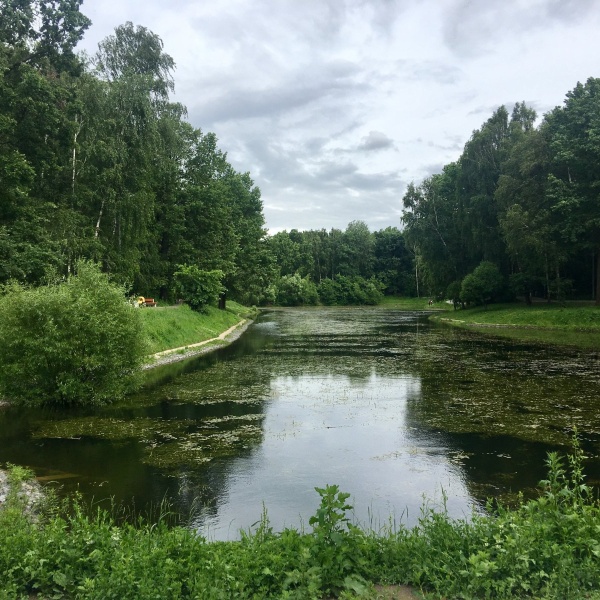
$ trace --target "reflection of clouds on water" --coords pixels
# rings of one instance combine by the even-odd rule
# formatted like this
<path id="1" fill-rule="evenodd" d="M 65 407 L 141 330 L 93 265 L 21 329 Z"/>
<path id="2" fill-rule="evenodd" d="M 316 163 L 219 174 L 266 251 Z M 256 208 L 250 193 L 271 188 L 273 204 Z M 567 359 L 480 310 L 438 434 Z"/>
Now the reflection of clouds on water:
<path id="1" fill-rule="evenodd" d="M 245 528 L 257 519 L 258 509 L 264 502 L 275 529 L 308 521 L 319 501 L 313 487 L 337 483 L 342 490 L 351 492 L 357 521 L 375 526 L 384 525 L 390 516 L 407 524 L 415 524 L 425 495 L 433 502 L 440 501 L 442 487 L 448 496 L 448 508 L 455 516 L 468 516 L 472 507 L 459 469 L 446 459 L 445 448 L 430 444 L 417 446 L 405 425 L 405 410 L 407 397 L 419 394 L 420 381 L 412 377 L 381 377 L 372 369 L 369 376 L 358 382 L 349 376 L 332 374 L 276 377 L 271 380 L 271 396 L 264 423 L 264 439 L 259 450 L 249 459 L 234 460 L 228 476 L 227 497 L 215 517 L 202 525 L 216 540 L 231 536 L 231 522 Z"/>

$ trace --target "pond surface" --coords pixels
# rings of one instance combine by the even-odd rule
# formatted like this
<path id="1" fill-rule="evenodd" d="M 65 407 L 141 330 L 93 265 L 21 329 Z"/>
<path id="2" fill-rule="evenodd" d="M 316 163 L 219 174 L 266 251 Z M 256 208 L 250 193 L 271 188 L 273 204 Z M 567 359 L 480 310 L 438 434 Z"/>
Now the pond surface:
<path id="1" fill-rule="evenodd" d="M 528 496 L 545 474 L 544 460 L 549 450 L 567 451 L 572 430 L 577 427 L 589 458 L 586 471 L 592 484 L 600 480 L 600 376 L 598 351 L 565 349 L 511 341 L 428 323 L 425 314 L 378 308 L 278 309 L 266 311 L 238 342 L 212 354 L 149 371 L 145 390 L 121 404 L 94 411 L 34 413 L 10 408 L 0 412 L 0 461 L 31 466 L 42 481 L 54 481 L 63 494 L 79 489 L 87 500 L 111 498 L 138 512 L 167 499 L 209 539 L 232 539 L 259 520 L 264 504 L 273 528 L 307 526 L 320 500 L 313 487 L 334 484 L 351 493 L 357 522 L 376 528 L 392 520 L 413 526 L 425 501 L 439 505 L 446 495 L 449 513 L 460 518 L 482 508 L 486 498 L 497 495 L 509 501 L 521 490 Z"/>

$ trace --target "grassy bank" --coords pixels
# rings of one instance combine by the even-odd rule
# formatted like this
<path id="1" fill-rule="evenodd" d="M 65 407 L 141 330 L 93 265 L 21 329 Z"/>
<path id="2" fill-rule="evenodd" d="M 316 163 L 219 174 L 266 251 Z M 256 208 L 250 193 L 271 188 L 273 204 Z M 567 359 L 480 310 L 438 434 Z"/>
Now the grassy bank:
<path id="1" fill-rule="evenodd" d="M 145 334 L 148 341 L 148 353 L 151 354 L 162 351 L 185 346 L 214 338 L 237 323 L 243 318 L 252 317 L 254 313 L 248 308 L 229 300 L 225 311 L 210 306 L 206 314 L 192 311 L 187 305 L 139 309 Z"/>
<path id="2" fill-rule="evenodd" d="M 575 303 L 555 304 L 540 303 L 529 306 L 522 303 L 500 304 L 454 311 L 443 315 L 432 315 L 429 319 L 461 327 L 472 328 L 498 336 L 521 340 L 527 340 L 564 345 L 578 346 L 584 348 L 600 348 L 600 308 L 590 303 Z"/>
<path id="3" fill-rule="evenodd" d="M 105 511 L 85 509 L 76 501 L 44 511 L 34 520 L 23 513 L 20 497 L 12 491 L 0 512 L 0 598 L 153 598 L 252 599 L 393 598 L 398 585 L 407 584 L 436 598 L 600 598 L 600 546 L 597 533 L 600 521 L 600 505 L 584 482 L 581 452 L 577 445 L 566 461 L 552 453 L 548 458 L 549 478 L 541 483 L 540 498 L 522 503 L 515 508 L 489 507 L 488 515 L 475 514 L 468 520 L 453 520 L 444 512 L 424 506 L 418 526 L 412 529 L 392 525 L 377 532 L 363 530 L 350 524 L 348 496 L 333 486 L 317 489 L 322 503 L 309 521 L 310 533 L 291 529 L 273 533 L 265 514 L 254 531 L 245 533 L 239 542 L 207 542 L 185 527 L 169 525 L 166 516 L 155 525 L 138 518 L 133 524 L 120 525 Z M 386 596 L 376 589 L 375 584 L 388 586 Z"/>
<path id="4" fill-rule="evenodd" d="M 600 333 L 600 308 L 590 304 L 581 303 L 573 304 L 551 304 L 543 303 L 530 306 L 521 303 L 515 304 L 497 304 L 491 305 L 487 308 L 477 307 L 452 312 L 451 318 L 466 324 L 496 324 L 504 326 L 525 327 L 531 327 L 569 331 L 586 331 Z"/>
<path id="5" fill-rule="evenodd" d="M 431 306 L 429 303 L 429 298 L 420 298 L 391 296 L 385 296 L 378 306 L 403 310 L 430 310 L 445 311 L 452 310 L 452 306 L 444 302 L 434 302 Z"/>

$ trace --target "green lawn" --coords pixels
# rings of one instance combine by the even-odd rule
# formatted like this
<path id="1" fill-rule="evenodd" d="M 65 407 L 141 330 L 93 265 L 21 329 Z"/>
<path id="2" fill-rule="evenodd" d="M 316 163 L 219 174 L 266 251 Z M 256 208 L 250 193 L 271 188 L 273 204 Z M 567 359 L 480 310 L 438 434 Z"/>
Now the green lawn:
<path id="1" fill-rule="evenodd" d="M 210 306 L 206 314 L 194 312 L 186 305 L 139 309 L 144 329 L 148 342 L 148 354 L 185 346 L 214 338 L 231 327 L 250 314 L 251 310 L 229 300 L 225 311 Z"/>
<path id="2" fill-rule="evenodd" d="M 430 306 L 428 297 L 415 298 L 411 297 L 385 296 L 378 306 L 403 310 L 439 310 L 446 311 L 452 309 L 452 305 L 442 302 L 435 302 Z"/>
<path id="3" fill-rule="evenodd" d="M 499 304 L 491 305 L 487 308 L 477 307 L 453 312 L 452 316 L 443 315 L 447 318 L 451 318 L 466 324 L 494 324 L 506 326 L 544 328 L 558 329 L 568 331 L 579 331 L 600 332 L 600 307 L 595 306 L 591 303 L 541 304 L 528 305 L 514 303 L 512 304 Z"/>

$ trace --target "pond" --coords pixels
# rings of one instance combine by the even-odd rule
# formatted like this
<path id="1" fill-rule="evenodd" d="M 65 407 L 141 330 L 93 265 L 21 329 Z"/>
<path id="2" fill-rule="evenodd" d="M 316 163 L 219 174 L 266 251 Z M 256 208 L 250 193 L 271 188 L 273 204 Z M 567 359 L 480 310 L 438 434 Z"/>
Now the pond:
<path id="1" fill-rule="evenodd" d="M 577 429 L 590 459 L 585 467 L 592 484 L 600 480 L 600 384 L 599 353 L 499 339 L 428 322 L 426 314 L 373 307 L 366 308 L 273 309 L 264 312 L 239 341 L 214 353 L 149 371 L 144 389 L 124 402 L 100 410 L 31 412 L 10 408 L 0 412 L 0 461 L 31 466 L 41 481 L 53 482 L 62 494 L 78 489 L 89 502 L 111 498 L 133 514 L 146 511 L 166 499 L 208 539 L 233 539 L 259 520 L 264 506 L 273 528 L 307 527 L 320 499 L 313 488 L 335 483 L 350 493 L 356 522 L 376 528 L 392 522 L 414 525 L 424 504 L 445 505 L 453 516 L 466 517 L 483 507 L 488 496 L 513 501 L 519 491 L 530 496 L 545 473 L 544 461 L 548 450 L 568 451 L 572 430 Z"/>

